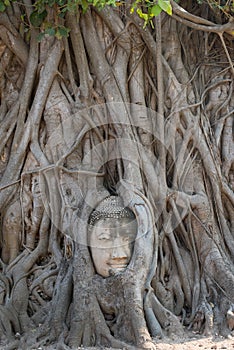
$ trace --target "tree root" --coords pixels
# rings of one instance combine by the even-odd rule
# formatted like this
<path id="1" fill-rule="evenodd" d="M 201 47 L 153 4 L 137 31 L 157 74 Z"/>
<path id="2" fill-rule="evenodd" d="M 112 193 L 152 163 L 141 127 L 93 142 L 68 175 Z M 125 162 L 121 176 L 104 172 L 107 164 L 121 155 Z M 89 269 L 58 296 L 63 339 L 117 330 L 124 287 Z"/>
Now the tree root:
<path id="1" fill-rule="evenodd" d="M 177 317 L 171 312 L 163 307 L 163 306 L 159 301 L 156 296 L 152 293 L 151 294 L 150 300 L 151 302 L 152 308 L 156 317 L 158 320 L 162 328 L 167 331 L 169 335 L 176 334 L 178 335 L 183 336 L 184 332 L 183 328 Z"/>
<path id="2" fill-rule="evenodd" d="M 214 321 L 213 318 L 213 312 L 211 307 L 209 303 L 205 301 L 203 301 L 197 309 L 195 316 L 189 328 L 194 327 L 192 328 L 196 331 L 201 332 L 206 336 L 211 336 L 213 332 Z"/>
<path id="3" fill-rule="evenodd" d="M 4 346 L 3 350 L 16 350 L 20 349 L 19 344 L 20 344 L 19 340 L 15 340 L 15 341 L 11 343 L 6 346 Z"/>

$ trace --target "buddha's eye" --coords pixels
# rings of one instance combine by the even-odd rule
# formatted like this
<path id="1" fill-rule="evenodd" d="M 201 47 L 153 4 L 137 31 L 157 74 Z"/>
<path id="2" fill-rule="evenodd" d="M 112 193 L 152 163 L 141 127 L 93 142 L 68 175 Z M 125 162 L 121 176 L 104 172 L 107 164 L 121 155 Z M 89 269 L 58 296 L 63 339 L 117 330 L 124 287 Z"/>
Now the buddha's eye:
<path id="1" fill-rule="evenodd" d="M 110 239 L 110 235 L 104 232 L 105 233 L 101 233 L 98 237 L 99 240 L 105 241 L 109 241 Z"/>

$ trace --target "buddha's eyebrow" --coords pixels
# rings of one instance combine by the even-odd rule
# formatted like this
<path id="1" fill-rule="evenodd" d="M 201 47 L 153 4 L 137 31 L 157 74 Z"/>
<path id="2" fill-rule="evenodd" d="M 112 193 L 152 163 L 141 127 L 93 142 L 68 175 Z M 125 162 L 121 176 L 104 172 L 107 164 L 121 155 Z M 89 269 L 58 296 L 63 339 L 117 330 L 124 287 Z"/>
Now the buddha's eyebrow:
<path id="1" fill-rule="evenodd" d="M 110 238 L 111 234 L 110 236 L 110 232 L 106 231 L 102 231 L 98 233 L 97 232 L 97 237 L 100 238 L 103 236 L 107 236 L 105 237 Z"/>

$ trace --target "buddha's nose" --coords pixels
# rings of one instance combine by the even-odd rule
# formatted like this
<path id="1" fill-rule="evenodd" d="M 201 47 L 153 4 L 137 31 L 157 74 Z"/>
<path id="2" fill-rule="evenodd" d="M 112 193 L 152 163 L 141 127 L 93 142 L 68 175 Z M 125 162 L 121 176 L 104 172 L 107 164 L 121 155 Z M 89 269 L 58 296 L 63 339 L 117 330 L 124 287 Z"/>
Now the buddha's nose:
<path id="1" fill-rule="evenodd" d="M 112 258 L 115 259 L 128 259 L 128 255 L 126 251 L 126 246 L 123 244 L 124 243 L 117 240 L 115 240 L 114 243 L 114 245 L 112 249 Z"/>

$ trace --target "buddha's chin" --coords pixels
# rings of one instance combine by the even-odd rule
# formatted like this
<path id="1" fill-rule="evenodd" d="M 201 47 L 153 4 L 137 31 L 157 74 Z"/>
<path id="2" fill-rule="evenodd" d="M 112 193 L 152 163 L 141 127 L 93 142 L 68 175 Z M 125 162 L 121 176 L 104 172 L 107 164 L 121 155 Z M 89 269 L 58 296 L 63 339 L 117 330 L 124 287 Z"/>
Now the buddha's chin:
<path id="1" fill-rule="evenodd" d="M 109 273 L 111 277 L 112 274 L 112 276 L 122 272 L 126 269 L 127 265 L 128 264 L 123 264 L 125 265 L 110 265 Z"/>

